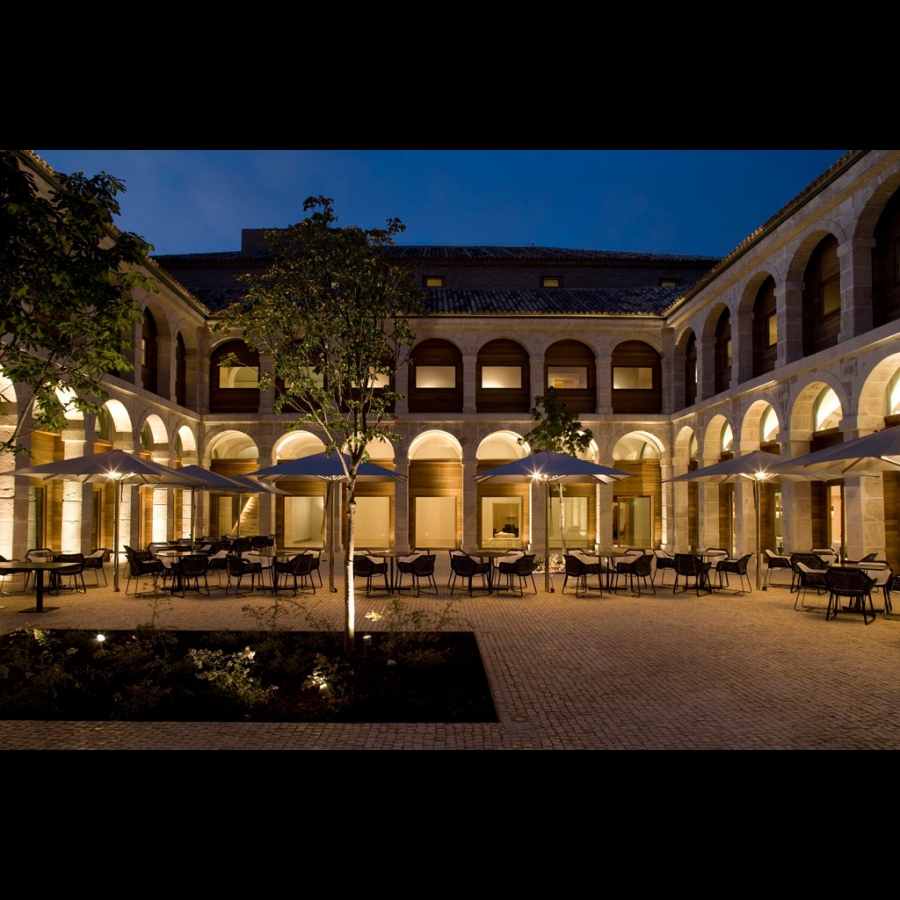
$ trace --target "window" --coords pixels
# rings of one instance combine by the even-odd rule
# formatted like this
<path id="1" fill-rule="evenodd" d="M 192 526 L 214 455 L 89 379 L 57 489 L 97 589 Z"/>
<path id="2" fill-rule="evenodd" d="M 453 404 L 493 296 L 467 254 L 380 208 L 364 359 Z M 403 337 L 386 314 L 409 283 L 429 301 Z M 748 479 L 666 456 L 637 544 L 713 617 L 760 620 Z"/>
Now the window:
<path id="1" fill-rule="evenodd" d="M 541 288 L 558 288 L 562 286 L 562 278 L 559 276 L 541 276 Z"/>
<path id="2" fill-rule="evenodd" d="M 522 372 L 520 367 L 514 366 L 482 366 L 482 388 L 495 389 L 520 389 L 522 385 Z"/>
<path id="3" fill-rule="evenodd" d="M 556 388 L 557 390 L 582 389 L 588 389 L 588 380 L 587 367 L 571 367 L 549 366 L 548 371 L 547 386 Z"/>
<path id="4" fill-rule="evenodd" d="M 653 369 L 649 367 L 623 367 L 615 366 L 613 370 L 613 390 L 653 390 Z"/>
<path id="5" fill-rule="evenodd" d="M 772 347 L 777 345 L 778 336 L 777 323 L 777 315 L 774 313 L 766 317 L 765 325 L 766 347 Z"/>
<path id="6" fill-rule="evenodd" d="M 237 365 L 229 368 L 219 367 L 219 378 L 218 387 L 224 389 L 250 389 L 258 387 L 259 375 L 259 367 Z"/>
<path id="7" fill-rule="evenodd" d="M 521 537 L 522 502 L 521 498 L 499 497 L 483 497 L 482 502 L 482 526 L 481 545 L 485 547 L 500 543 L 502 545 L 519 542 Z"/>
<path id="8" fill-rule="evenodd" d="M 732 342 L 730 338 L 725 341 L 724 348 L 725 366 L 729 368 L 732 366 Z"/>
<path id="9" fill-rule="evenodd" d="M 659 287 L 675 287 L 680 285 L 682 279 L 674 278 L 659 278 Z"/>
<path id="10" fill-rule="evenodd" d="M 415 366 L 415 388 L 435 389 L 446 388 L 452 389 L 456 387 L 456 366 Z"/>
<path id="11" fill-rule="evenodd" d="M 436 275 L 432 275 L 428 276 L 424 276 L 423 282 L 425 288 L 442 288 L 444 285 L 444 276 Z"/>

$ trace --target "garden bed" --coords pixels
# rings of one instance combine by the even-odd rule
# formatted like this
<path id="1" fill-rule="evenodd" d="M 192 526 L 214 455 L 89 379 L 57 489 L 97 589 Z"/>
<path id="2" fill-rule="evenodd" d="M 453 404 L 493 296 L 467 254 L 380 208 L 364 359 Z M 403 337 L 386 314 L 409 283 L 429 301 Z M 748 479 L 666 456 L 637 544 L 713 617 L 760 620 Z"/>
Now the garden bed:
<path id="1" fill-rule="evenodd" d="M 475 636 L 470 632 L 379 632 L 357 637 L 357 652 L 351 657 L 343 656 L 343 634 L 331 632 L 260 631 L 227 632 L 171 631 L 150 625 L 127 631 L 95 631 L 24 628 L 0 639 L 0 719 L 176 721 L 336 722 L 497 722 L 496 714 Z"/>

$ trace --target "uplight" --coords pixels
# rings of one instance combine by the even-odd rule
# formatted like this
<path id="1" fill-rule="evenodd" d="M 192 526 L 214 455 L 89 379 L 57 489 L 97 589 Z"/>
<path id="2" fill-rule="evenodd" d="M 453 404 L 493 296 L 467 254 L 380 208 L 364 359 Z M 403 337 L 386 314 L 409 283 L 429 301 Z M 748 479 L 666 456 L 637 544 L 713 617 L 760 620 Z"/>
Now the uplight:
<path id="1" fill-rule="evenodd" d="M 107 637 L 103 634 L 98 634 L 96 637 L 96 641 L 99 643 L 105 642 L 106 638 Z"/>

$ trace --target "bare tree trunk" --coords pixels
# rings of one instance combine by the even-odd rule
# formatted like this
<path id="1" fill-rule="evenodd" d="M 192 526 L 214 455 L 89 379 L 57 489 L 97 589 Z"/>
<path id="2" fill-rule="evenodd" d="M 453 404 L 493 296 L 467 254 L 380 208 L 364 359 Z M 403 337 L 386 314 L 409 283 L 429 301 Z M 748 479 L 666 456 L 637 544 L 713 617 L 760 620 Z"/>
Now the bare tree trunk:
<path id="1" fill-rule="evenodd" d="M 345 623 L 344 646 L 345 653 L 352 655 L 355 648 L 355 608 L 354 569 L 353 560 L 355 541 L 355 516 L 356 512 L 355 489 L 355 477 L 351 477 L 347 486 L 348 491 L 347 510 L 347 544 L 345 550 Z"/>

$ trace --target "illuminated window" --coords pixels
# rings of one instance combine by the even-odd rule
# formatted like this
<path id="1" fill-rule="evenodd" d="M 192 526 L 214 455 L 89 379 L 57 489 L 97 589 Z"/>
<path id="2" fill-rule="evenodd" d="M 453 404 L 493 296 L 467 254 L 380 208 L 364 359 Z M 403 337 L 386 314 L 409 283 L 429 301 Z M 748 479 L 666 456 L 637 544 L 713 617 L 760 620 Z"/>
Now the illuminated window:
<path id="1" fill-rule="evenodd" d="M 543 276 L 541 279 L 541 288 L 558 288 L 562 286 L 562 278 L 558 276 Z"/>
<path id="2" fill-rule="evenodd" d="M 482 389 L 520 389 L 522 385 L 521 378 L 521 368 L 517 366 L 483 366 L 482 371 Z"/>
<path id="3" fill-rule="evenodd" d="M 442 288 L 444 285 L 444 276 L 433 275 L 424 277 L 424 287 L 429 288 Z"/>
<path id="4" fill-rule="evenodd" d="M 548 368 L 548 381 L 547 386 L 556 388 L 557 390 L 564 389 L 588 389 L 588 383 L 587 369 L 584 367 L 564 367 L 552 366 Z"/>
<path id="5" fill-rule="evenodd" d="M 725 366 L 729 368 L 732 364 L 732 343 L 731 339 L 727 339 L 725 343 L 724 349 L 725 361 Z"/>
<path id="6" fill-rule="evenodd" d="M 259 367 L 245 366 L 238 365 L 230 368 L 222 367 L 219 368 L 219 388 L 226 389 L 250 389 L 258 387 L 259 377 Z"/>
<path id="7" fill-rule="evenodd" d="M 659 281 L 659 286 L 664 287 L 677 287 L 680 283 L 680 279 L 672 278 L 660 278 Z"/>
<path id="8" fill-rule="evenodd" d="M 456 387 L 456 366 L 415 366 L 416 388 L 435 389 L 441 388 L 452 389 Z"/>
<path id="9" fill-rule="evenodd" d="M 653 370 L 649 367 L 623 367 L 615 366 L 613 370 L 613 388 L 617 390 L 653 390 Z"/>
<path id="10" fill-rule="evenodd" d="M 482 546 L 489 547 L 493 543 L 501 543 L 518 542 L 521 537 L 522 498 L 498 497 L 483 497 L 482 502 L 482 529 L 481 542 Z"/>
<path id="11" fill-rule="evenodd" d="M 766 317 L 766 327 L 765 331 L 766 339 L 766 346 L 769 347 L 776 346 L 778 337 L 777 324 L 777 317 L 776 313 L 773 313 Z"/>

